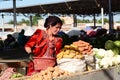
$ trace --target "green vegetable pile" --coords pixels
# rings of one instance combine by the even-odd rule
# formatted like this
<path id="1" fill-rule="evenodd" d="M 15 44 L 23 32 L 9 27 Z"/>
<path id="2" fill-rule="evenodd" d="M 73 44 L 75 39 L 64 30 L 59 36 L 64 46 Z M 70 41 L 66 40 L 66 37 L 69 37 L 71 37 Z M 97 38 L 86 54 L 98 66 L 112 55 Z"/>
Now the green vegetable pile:
<path id="1" fill-rule="evenodd" d="M 14 73 L 13 75 L 12 73 L 11 79 L 23 77 L 24 75 L 20 73 Z"/>
<path id="2" fill-rule="evenodd" d="M 114 40 L 116 41 L 109 40 L 105 42 L 105 49 L 110 50 L 111 50 L 117 55 L 119 55 L 120 53 L 120 40 Z"/>

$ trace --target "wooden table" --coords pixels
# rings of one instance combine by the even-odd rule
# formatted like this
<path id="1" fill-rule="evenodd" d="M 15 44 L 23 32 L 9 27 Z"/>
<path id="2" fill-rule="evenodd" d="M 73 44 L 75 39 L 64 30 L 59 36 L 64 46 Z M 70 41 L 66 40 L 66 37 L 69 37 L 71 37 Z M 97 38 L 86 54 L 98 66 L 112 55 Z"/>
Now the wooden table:
<path id="1" fill-rule="evenodd" d="M 17 72 L 19 72 L 25 75 L 27 71 L 28 64 L 29 60 L 27 59 L 0 59 L 0 67 L 1 71 L 9 67 L 11 67 L 16 68 Z"/>

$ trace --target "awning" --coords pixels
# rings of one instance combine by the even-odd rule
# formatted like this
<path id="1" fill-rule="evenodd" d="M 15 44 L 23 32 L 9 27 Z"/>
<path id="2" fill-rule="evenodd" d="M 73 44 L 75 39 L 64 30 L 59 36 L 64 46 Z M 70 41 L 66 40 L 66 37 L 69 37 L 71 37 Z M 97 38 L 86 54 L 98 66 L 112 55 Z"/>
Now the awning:
<path id="1" fill-rule="evenodd" d="M 97 14 L 101 13 L 101 8 L 104 8 L 104 13 L 107 13 L 105 14 L 109 13 L 108 2 L 108 0 L 71 0 L 67 1 L 67 0 L 65 2 L 53 3 L 45 4 L 41 4 L 29 6 L 21 7 L 17 7 L 16 12 L 17 13 L 24 13 L 22 14 L 29 13 L 36 13 L 41 14 L 45 13 L 48 14 L 46 13 L 57 14 L 74 14 L 72 13 L 77 14 L 84 14 L 88 15 L 93 14 Z M 120 12 L 120 0 L 111 0 L 111 7 L 112 5 L 111 10 L 113 12 Z M 0 9 L 0 12 L 13 12 L 13 8 L 8 8 L 10 9 Z"/>

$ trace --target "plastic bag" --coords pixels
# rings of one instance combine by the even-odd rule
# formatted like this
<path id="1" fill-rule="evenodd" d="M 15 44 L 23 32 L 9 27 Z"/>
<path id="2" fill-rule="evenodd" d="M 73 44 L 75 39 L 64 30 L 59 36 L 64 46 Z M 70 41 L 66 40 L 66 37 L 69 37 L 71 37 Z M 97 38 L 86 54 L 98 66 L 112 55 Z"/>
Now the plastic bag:
<path id="1" fill-rule="evenodd" d="M 57 60 L 58 66 L 59 68 L 66 71 L 75 73 L 76 72 L 81 72 L 86 71 L 86 65 L 85 60 L 77 59 L 72 59 L 64 58 L 62 59 L 58 61 Z"/>

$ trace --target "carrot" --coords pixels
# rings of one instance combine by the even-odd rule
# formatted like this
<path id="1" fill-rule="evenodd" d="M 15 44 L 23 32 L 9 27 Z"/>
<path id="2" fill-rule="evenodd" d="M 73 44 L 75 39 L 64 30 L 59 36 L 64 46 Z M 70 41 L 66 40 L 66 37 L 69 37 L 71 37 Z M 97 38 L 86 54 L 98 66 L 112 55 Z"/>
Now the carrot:
<path id="1" fill-rule="evenodd" d="M 73 42 L 74 45 L 75 43 L 75 45 L 79 43 L 77 42 Z"/>
<path id="2" fill-rule="evenodd" d="M 80 52 L 84 51 L 84 48 L 80 47 L 78 48 Z"/>
<path id="3" fill-rule="evenodd" d="M 79 44 L 78 43 L 78 47 L 83 47 L 87 45 L 85 44 L 81 44 L 83 43 Z"/>
<path id="4" fill-rule="evenodd" d="M 88 48 L 88 52 L 90 52 L 92 48 L 89 46 Z"/>
<path id="5" fill-rule="evenodd" d="M 88 49 L 89 47 L 87 44 L 84 48 L 84 49 Z"/>
<path id="6" fill-rule="evenodd" d="M 91 46 L 90 44 L 90 48 L 93 48 L 92 44 Z"/>
<path id="7" fill-rule="evenodd" d="M 87 52 L 88 55 L 93 53 L 93 52 L 92 48 L 89 52 Z"/>

